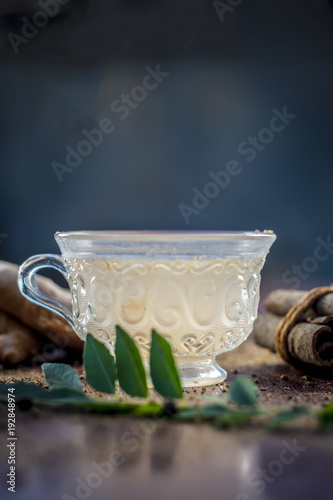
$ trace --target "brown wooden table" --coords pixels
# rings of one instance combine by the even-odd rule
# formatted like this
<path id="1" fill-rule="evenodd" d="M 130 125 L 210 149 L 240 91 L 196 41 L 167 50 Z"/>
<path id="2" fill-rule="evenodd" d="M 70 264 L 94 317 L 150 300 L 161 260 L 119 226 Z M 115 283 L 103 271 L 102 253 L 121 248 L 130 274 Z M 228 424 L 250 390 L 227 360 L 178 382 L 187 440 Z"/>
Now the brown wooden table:
<path id="1" fill-rule="evenodd" d="M 299 427 L 273 433 L 263 429 L 246 428 L 218 431 L 206 424 L 183 424 L 167 421 L 158 422 L 126 416 L 100 416 L 84 414 L 67 414 L 61 411 L 46 411 L 34 408 L 28 412 L 17 411 L 17 488 L 15 496 L 6 491 L 6 474 L 8 470 L 6 441 L 7 417 L 4 405 L 0 412 L 1 435 L 0 462 L 0 483 L 1 499 L 12 498 L 28 500 L 54 500 L 80 498 L 128 500 L 165 500 L 203 499 L 208 500 L 246 500 L 331 499 L 333 489 L 333 435 Z M 219 361 L 229 372 L 228 383 L 235 375 L 234 371 L 252 376 L 258 385 L 262 404 L 272 405 L 305 402 L 321 404 L 333 399 L 333 381 L 307 377 L 284 364 L 274 355 L 248 341 L 234 351 L 220 357 Z M 19 378 L 27 380 L 40 375 L 38 368 L 25 371 L 0 371 L 0 381 Z M 81 490 L 75 493 L 77 484 L 81 484 Z"/>

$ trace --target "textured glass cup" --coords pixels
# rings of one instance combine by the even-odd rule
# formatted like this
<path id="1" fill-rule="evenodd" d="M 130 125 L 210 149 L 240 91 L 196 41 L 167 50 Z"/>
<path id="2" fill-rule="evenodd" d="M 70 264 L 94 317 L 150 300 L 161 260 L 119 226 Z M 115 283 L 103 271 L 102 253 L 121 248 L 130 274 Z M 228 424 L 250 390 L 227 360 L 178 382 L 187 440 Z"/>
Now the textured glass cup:
<path id="1" fill-rule="evenodd" d="M 151 333 L 154 328 L 167 339 L 172 347 L 184 387 L 200 386 L 218 383 L 225 379 L 226 373 L 215 361 L 216 355 L 237 347 L 251 332 L 257 313 L 259 298 L 260 273 L 270 247 L 276 238 L 274 234 L 254 232 L 125 232 L 87 232 L 56 233 L 55 238 L 63 255 L 38 255 L 30 258 L 21 266 L 19 274 L 19 286 L 22 293 L 30 300 L 57 313 L 68 321 L 80 338 L 84 339 L 88 332 L 104 343 L 113 354 L 115 338 L 115 327 L 118 323 L 134 338 L 148 367 Z M 46 266 L 59 270 L 67 280 L 72 294 L 72 310 L 54 299 L 43 294 L 38 288 L 34 277 L 36 272 Z"/>

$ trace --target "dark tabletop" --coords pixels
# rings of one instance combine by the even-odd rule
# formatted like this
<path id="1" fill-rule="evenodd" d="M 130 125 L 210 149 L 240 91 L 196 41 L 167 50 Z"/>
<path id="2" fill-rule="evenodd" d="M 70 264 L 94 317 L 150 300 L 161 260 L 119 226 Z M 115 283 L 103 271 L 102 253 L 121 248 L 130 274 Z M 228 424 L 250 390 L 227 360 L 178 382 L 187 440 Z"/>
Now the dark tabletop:
<path id="1" fill-rule="evenodd" d="M 247 428 L 228 430 L 215 430 L 207 424 L 182 424 L 164 420 L 158 421 L 122 416 L 100 416 L 84 414 L 68 414 L 62 411 L 46 411 L 34 408 L 28 412 L 17 411 L 17 487 L 15 496 L 16 500 L 66 500 L 75 498 L 110 499 L 173 499 L 237 500 L 262 499 L 266 500 L 332 498 L 333 445 L 332 434 L 320 432 L 301 424 L 288 430 L 273 432 L 258 428 Z M 229 372 L 228 383 L 237 373 L 245 373 L 253 378 L 258 385 L 261 402 L 266 405 L 288 405 L 294 402 L 308 402 L 322 404 L 333 399 L 333 382 L 309 377 L 286 366 L 276 356 L 256 346 L 250 340 L 230 354 L 219 357 L 219 361 Z M 0 452 L 0 464 L 1 498 L 14 498 L 6 491 L 5 478 L 8 470 L 6 441 L 7 415 L 3 405 L 0 412 L 2 441 Z M 2 371 L 0 379 L 33 377 L 40 369 L 34 369 L 26 372 Z"/>

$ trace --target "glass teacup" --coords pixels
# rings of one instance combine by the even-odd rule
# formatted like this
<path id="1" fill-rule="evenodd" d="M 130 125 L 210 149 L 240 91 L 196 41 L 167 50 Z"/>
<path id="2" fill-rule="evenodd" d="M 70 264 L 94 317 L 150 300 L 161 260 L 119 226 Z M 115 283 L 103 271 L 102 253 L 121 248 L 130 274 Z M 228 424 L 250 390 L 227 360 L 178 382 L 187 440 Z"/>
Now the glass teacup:
<path id="1" fill-rule="evenodd" d="M 138 345 L 144 362 L 148 368 L 151 333 L 153 328 L 168 340 L 172 347 L 184 387 L 202 386 L 218 383 L 225 379 L 227 373 L 216 363 L 215 356 L 236 347 L 250 335 L 258 311 L 260 275 L 267 254 L 276 236 L 270 232 L 196 232 L 138 231 L 102 232 L 86 231 L 56 233 L 55 238 L 61 251 L 62 256 L 48 254 L 31 257 L 21 266 L 19 274 L 19 286 L 23 294 L 30 300 L 57 313 L 68 321 L 80 338 L 84 340 L 88 332 L 104 343 L 113 354 L 115 338 L 115 327 L 117 323 L 132 336 Z M 38 288 L 34 276 L 37 271 L 50 266 L 60 271 L 67 280 L 72 294 L 72 310 L 54 299 L 43 294 Z"/>

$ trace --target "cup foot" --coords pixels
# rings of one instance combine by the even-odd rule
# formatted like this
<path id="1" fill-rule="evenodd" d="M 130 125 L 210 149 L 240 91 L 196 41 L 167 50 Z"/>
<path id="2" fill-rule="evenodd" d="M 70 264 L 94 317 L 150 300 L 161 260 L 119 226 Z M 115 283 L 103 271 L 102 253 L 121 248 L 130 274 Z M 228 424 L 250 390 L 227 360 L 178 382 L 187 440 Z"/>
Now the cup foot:
<path id="1" fill-rule="evenodd" d="M 183 388 L 194 387 L 198 387 L 207 386 L 220 383 L 227 378 L 227 372 L 223 368 L 219 366 L 214 358 L 211 359 L 185 363 L 178 363 L 178 369 L 181 379 L 181 383 Z"/>

